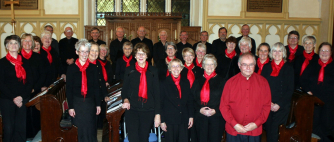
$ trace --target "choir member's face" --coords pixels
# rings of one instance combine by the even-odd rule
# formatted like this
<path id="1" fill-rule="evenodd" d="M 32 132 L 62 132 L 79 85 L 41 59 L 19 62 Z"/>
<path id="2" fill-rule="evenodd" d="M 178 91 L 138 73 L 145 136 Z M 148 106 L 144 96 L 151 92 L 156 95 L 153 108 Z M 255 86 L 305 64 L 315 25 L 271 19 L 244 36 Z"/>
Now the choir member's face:
<path id="1" fill-rule="evenodd" d="M 123 38 L 124 36 L 124 32 L 123 28 L 117 28 L 116 30 L 116 34 L 117 38 Z"/>
<path id="2" fill-rule="evenodd" d="M 131 46 L 124 46 L 123 49 L 123 51 L 126 57 L 129 57 L 131 55 L 132 51 L 132 50 Z"/>
<path id="3" fill-rule="evenodd" d="M 227 43 L 226 44 L 228 53 L 230 53 L 235 49 L 236 45 L 234 42 L 229 42 Z"/>
<path id="4" fill-rule="evenodd" d="M 165 32 L 160 32 L 160 36 L 159 36 L 161 41 L 165 42 L 167 39 L 167 33 Z"/>
<path id="5" fill-rule="evenodd" d="M 292 33 L 288 39 L 288 44 L 294 46 L 296 46 L 298 43 L 298 35 L 293 34 Z"/>
<path id="6" fill-rule="evenodd" d="M 174 57 L 176 52 L 176 49 L 175 51 L 174 46 L 170 45 L 168 45 L 167 48 L 166 52 L 168 57 Z"/>
<path id="7" fill-rule="evenodd" d="M 98 58 L 99 52 L 98 46 L 96 45 L 92 45 L 89 53 L 89 59 L 90 61 L 94 61 Z"/>
<path id="8" fill-rule="evenodd" d="M 68 27 L 66 28 L 65 29 L 64 33 L 66 37 L 66 38 L 70 38 L 74 35 L 73 34 L 72 28 Z"/>
<path id="9" fill-rule="evenodd" d="M 248 25 L 246 25 L 242 27 L 241 31 L 243 36 L 248 36 L 249 35 L 250 29 Z"/>
<path id="10" fill-rule="evenodd" d="M 221 29 L 219 32 L 219 38 L 224 41 L 226 40 L 227 33 L 225 29 Z"/>
<path id="11" fill-rule="evenodd" d="M 205 71 L 208 75 L 212 75 L 210 74 L 213 73 L 215 71 L 216 65 L 215 65 L 213 60 L 212 59 L 208 59 L 205 61 L 204 68 Z"/>
<path id="12" fill-rule="evenodd" d="M 247 78 L 248 77 L 250 77 L 253 73 L 255 68 L 255 64 L 256 64 L 254 59 L 250 56 L 245 56 L 240 60 L 242 61 L 238 62 L 238 65 L 242 75 Z"/>
<path id="13" fill-rule="evenodd" d="M 202 42 L 206 42 L 208 39 L 208 33 L 207 32 L 203 32 L 203 34 L 202 32 L 200 38 Z"/>
<path id="14" fill-rule="evenodd" d="M 183 57 L 187 65 L 188 64 L 189 65 L 193 63 L 194 55 L 193 54 L 189 52 L 185 52 L 184 56 Z"/>
<path id="15" fill-rule="evenodd" d="M 206 50 L 202 48 L 198 48 L 196 51 L 196 55 L 197 59 L 201 59 L 199 60 L 203 59 L 206 53 Z"/>
<path id="16" fill-rule="evenodd" d="M 305 43 L 303 45 L 306 53 L 310 53 L 314 50 L 315 44 L 311 41 L 313 40 L 309 40 L 305 41 Z"/>
<path id="17" fill-rule="evenodd" d="M 32 41 L 33 43 L 31 36 L 26 36 L 26 38 L 21 40 L 22 46 L 24 50 L 29 51 L 31 50 L 32 46 Z"/>
<path id="18" fill-rule="evenodd" d="M 43 47 L 48 48 L 51 44 L 52 39 L 50 35 L 46 34 L 42 37 L 42 39 L 41 40 L 43 44 Z"/>
<path id="19" fill-rule="evenodd" d="M 91 36 L 94 41 L 98 40 L 98 38 L 100 35 L 99 31 L 98 30 L 94 30 L 91 32 Z"/>
<path id="20" fill-rule="evenodd" d="M 41 50 L 40 49 L 41 46 L 39 42 L 33 41 L 35 42 L 35 46 L 33 50 L 33 52 L 37 53 Z"/>
<path id="21" fill-rule="evenodd" d="M 258 47 L 260 48 L 259 51 L 259 56 L 260 60 L 267 60 L 269 53 L 269 51 L 267 46 L 260 46 L 262 47 Z"/>
<path id="22" fill-rule="evenodd" d="M 106 46 L 102 46 L 102 48 L 100 45 L 100 49 L 99 56 L 105 58 L 107 55 L 107 48 L 106 50 L 107 47 Z"/>
<path id="23" fill-rule="evenodd" d="M 322 62 L 326 63 L 330 58 L 332 54 L 332 53 L 331 49 L 329 45 L 323 45 L 320 49 L 319 56 Z"/>
<path id="24" fill-rule="evenodd" d="M 49 27 L 46 27 L 45 30 L 50 32 L 52 36 L 53 32 L 53 28 Z"/>
<path id="25" fill-rule="evenodd" d="M 180 73 L 182 70 L 182 69 L 181 65 L 177 62 L 171 62 L 170 67 L 170 71 L 175 78 L 179 77 Z"/>
<path id="26" fill-rule="evenodd" d="M 136 54 L 135 57 L 139 65 L 140 64 L 144 64 L 145 63 L 147 58 L 147 54 L 140 49 L 139 49 Z"/>
<path id="27" fill-rule="evenodd" d="M 137 33 L 139 37 L 140 38 L 144 38 L 146 34 L 145 28 L 143 27 L 139 27 Z"/>
<path id="28" fill-rule="evenodd" d="M 277 48 L 272 50 L 272 55 L 275 62 L 280 62 L 283 58 L 283 51 L 281 49 Z"/>
<path id="29" fill-rule="evenodd" d="M 77 50 L 76 52 L 79 57 L 79 60 L 84 63 L 85 62 L 87 61 L 89 53 L 88 47 L 82 46 L 81 46 L 78 52 Z"/>
<path id="30" fill-rule="evenodd" d="M 19 48 L 19 43 L 15 40 L 10 40 L 7 44 L 6 49 L 7 47 L 8 52 L 18 52 Z"/>
<path id="31" fill-rule="evenodd" d="M 180 38 L 182 42 L 186 42 L 188 38 L 188 36 L 187 32 L 183 32 L 180 34 Z"/>
<path id="32" fill-rule="evenodd" d="M 240 50 L 242 53 L 246 53 L 250 51 L 250 48 L 248 43 L 247 42 L 243 42 L 241 43 L 240 44 Z"/>

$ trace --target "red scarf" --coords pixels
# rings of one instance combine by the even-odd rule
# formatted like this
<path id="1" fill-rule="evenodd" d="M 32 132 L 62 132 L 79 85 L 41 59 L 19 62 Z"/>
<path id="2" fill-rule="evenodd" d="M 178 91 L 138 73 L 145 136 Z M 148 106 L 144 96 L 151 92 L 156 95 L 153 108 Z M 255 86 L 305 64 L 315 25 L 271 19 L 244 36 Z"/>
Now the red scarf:
<path id="1" fill-rule="evenodd" d="M 104 79 L 106 82 L 108 80 L 108 76 L 106 71 L 105 66 L 107 62 L 104 63 L 102 60 L 98 59 L 98 60 L 100 63 L 102 67 L 102 71 Z"/>
<path id="2" fill-rule="evenodd" d="M 312 58 L 314 54 L 314 51 L 313 51 L 309 54 L 305 52 L 305 49 L 303 53 L 303 54 L 305 58 L 305 59 L 302 65 L 300 75 L 300 77 L 307 66 L 308 66 L 309 62 Z"/>
<path id="3" fill-rule="evenodd" d="M 175 58 L 175 56 L 171 59 L 168 57 L 166 58 L 168 63 L 167 63 L 168 65 L 170 61 Z M 166 77 L 169 76 L 169 70 L 167 69 Z"/>
<path id="4" fill-rule="evenodd" d="M 187 64 L 185 62 L 184 66 L 188 69 L 187 78 L 189 80 L 190 84 L 190 88 L 191 88 L 195 79 L 195 78 L 194 74 L 192 70 L 194 66 L 193 62 L 190 66 L 185 65 Z"/>
<path id="5" fill-rule="evenodd" d="M 51 51 L 51 47 L 50 45 L 48 49 L 46 49 L 43 45 L 42 49 L 46 51 L 48 55 L 47 56 L 48 59 L 50 64 L 51 64 L 53 59 L 52 60 L 52 56 L 50 52 Z"/>
<path id="6" fill-rule="evenodd" d="M 140 100 L 145 103 L 146 103 L 148 97 L 147 96 L 147 83 L 146 72 L 148 67 L 148 63 L 146 60 L 145 66 L 146 67 L 142 68 L 138 65 L 138 62 L 136 62 L 135 67 L 138 72 L 141 73 L 139 87 L 138 98 L 139 96 L 139 102 Z"/>
<path id="7" fill-rule="evenodd" d="M 40 51 L 37 53 L 40 54 Z"/>
<path id="8" fill-rule="evenodd" d="M 96 65 L 96 60 L 92 61 L 89 59 L 88 58 L 88 62 L 92 64 Z"/>
<path id="9" fill-rule="evenodd" d="M 24 58 L 29 60 L 32 55 L 33 51 L 32 50 L 28 53 L 23 49 L 21 52 L 21 53 Z"/>
<path id="10" fill-rule="evenodd" d="M 84 65 L 82 66 L 79 61 L 79 59 L 77 59 L 75 63 L 79 68 L 79 69 L 82 74 L 81 90 L 81 95 L 83 95 L 85 99 L 86 96 L 88 87 L 87 86 L 87 81 L 86 70 L 89 65 L 89 61 L 86 61 Z"/>
<path id="11" fill-rule="evenodd" d="M 132 60 L 132 56 L 131 54 L 129 58 L 127 58 L 124 53 L 123 58 L 123 59 L 126 63 L 126 67 L 130 66 L 130 61 Z"/>
<path id="12" fill-rule="evenodd" d="M 202 67 L 202 63 L 203 62 L 199 63 L 196 56 L 195 60 L 196 62 L 196 66 L 200 67 L 201 69 Z M 202 58 L 202 60 L 203 60 L 203 59 Z"/>
<path id="13" fill-rule="evenodd" d="M 210 99 L 210 89 L 209 80 L 215 76 L 216 74 L 215 70 L 211 75 L 207 75 L 205 71 L 204 72 L 204 76 L 206 79 L 206 80 L 201 90 L 200 94 L 201 104 L 206 106 Z"/>
<path id="14" fill-rule="evenodd" d="M 274 60 L 272 62 L 271 60 L 272 73 L 269 75 L 276 77 L 278 76 L 280 71 L 284 64 L 284 60 L 281 60 L 281 61 L 278 66 L 277 64 L 276 64 Z"/>
<path id="15" fill-rule="evenodd" d="M 325 63 L 323 63 L 320 58 L 318 61 L 318 62 L 321 67 L 320 71 L 319 72 L 318 81 L 318 85 L 321 81 L 322 83 L 324 79 L 324 69 L 328 64 L 332 62 L 332 57 Z"/>
<path id="16" fill-rule="evenodd" d="M 180 100 L 182 96 L 181 97 L 181 92 L 180 81 L 180 77 L 181 79 L 180 74 L 178 78 L 176 78 L 172 75 L 174 74 L 171 75 L 173 81 L 174 81 L 175 84 L 179 92 L 179 94 Z"/>
<path id="17" fill-rule="evenodd" d="M 16 76 L 19 80 L 20 82 L 22 79 L 24 85 L 26 82 L 26 72 L 24 68 L 22 66 L 23 62 L 22 61 L 22 57 L 19 55 L 17 55 L 17 59 L 16 59 L 13 57 L 8 53 L 7 52 L 6 59 L 9 61 L 14 64 L 15 64 L 15 68 Z"/>
<path id="18" fill-rule="evenodd" d="M 262 64 L 260 60 L 260 58 L 258 58 L 257 62 L 258 68 L 259 66 L 258 74 L 261 74 L 262 70 L 264 65 L 269 62 L 269 58 L 267 58 L 267 60 Z"/>
<path id="19" fill-rule="evenodd" d="M 234 49 L 231 53 L 229 53 L 227 51 L 227 49 L 225 49 L 225 53 L 228 58 L 232 59 L 235 55 L 236 53 Z"/>
<path id="20" fill-rule="evenodd" d="M 295 49 L 292 49 L 290 45 L 288 45 L 289 50 L 290 54 L 288 58 L 291 62 L 295 57 L 295 54 L 298 48 L 298 44 Z"/>

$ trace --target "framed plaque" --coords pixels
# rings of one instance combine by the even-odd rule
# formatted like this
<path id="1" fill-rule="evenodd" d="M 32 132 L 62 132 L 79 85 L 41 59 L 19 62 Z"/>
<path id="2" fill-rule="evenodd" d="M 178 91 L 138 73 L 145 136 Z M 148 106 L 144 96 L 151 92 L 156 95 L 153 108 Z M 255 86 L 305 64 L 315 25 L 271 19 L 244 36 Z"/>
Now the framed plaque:
<path id="1" fill-rule="evenodd" d="M 12 0 L 15 1 L 19 1 L 19 5 L 14 5 L 14 9 L 17 10 L 37 10 L 38 8 L 38 0 Z M 6 5 L 6 6 L 4 5 L 5 1 L 11 1 L 9 0 L 0 0 L 1 3 L 0 8 L 2 10 L 9 10 L 11 9 L 11 5 Z"/>
<path id="2" fill-rule="evenodd" d="M 247 0 L 247 12 L 263 12 L 278 13 L 282 13 L 282 10 L 283 0 Z"/>

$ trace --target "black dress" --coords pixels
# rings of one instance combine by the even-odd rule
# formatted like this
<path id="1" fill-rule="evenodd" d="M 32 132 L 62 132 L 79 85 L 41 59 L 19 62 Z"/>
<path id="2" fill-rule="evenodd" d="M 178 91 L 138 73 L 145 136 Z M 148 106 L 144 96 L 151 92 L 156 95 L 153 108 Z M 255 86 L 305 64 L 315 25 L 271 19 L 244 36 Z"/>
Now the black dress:
<path id="1" fill-rule="evenodd" d="M 165 140 L 168 142 L 184 142 L 188 141 L 188 128 L 189 118 L 193 118 L 193 97 L 190 91 L 190 86 L 189 82 L 185 76 L 181 75 L 180 81 L 181 93 L 181 99 L 179 96 L 179 92 L 171 76 L 167 77 L 165 80 L 160 82 L 161 106 L 161 123 L 166 123 L 167 127 L 167 132 L 165 132 Z"/>
<path id="2" fill-rule="evenodd" d="M 210 90 L 210 98 L 209 102 L 205 105 L 201 104 L 200 93 L 204 84 L 206 80 L 207 79 L 203 76 L 198 78 L 197 77 L 191 89 L 191 91 L 194 97 L 194 107 L 195 111 L 194 116 L 194 124 L 196 132 L 196 141 L 201 142 L 220 142 L 225 128 L 225 122 L 219 109 L 220 102 L 222 94 L 223 89 L 226 82 L 226 80 L 221 77 L 221 76 L 217 74 L 217 75 L 209 80 Z M 203 107 L 208 107 L 212 109 L 215 109 L 216 113 L 212 116 L 208 117 L 200 113 L 200 109 Z"/>
<path id="3" fill-rule="evenodd" d="M 123 59 L 123 57 L 121 57 L 117 60 L 116 65 L 115 76 L 115 80 L 123 80 L 126 67 L 126 63 L 127 64 Z M 136 61 L 134 57 L 133 57 L 131 61 L 130 62 L 130 66 L 135 64 Z"/>
<path id="4" fill-rule="evenodd" d="M 271 111 L 270 112 L 267 120 L 265 124 L 264 125 L 266 129 L 267 133 L 267 141 L 270 142 L 278 141 L 279 135 L 279 130 L 278 132 L 279 125 L 285 124 L 287 120 L 289 112 L 290 112 L 291 100 L 294 89 L 294 72 L 292 64 L 288 62 L 285 62 L 279 73 L 276 77 L 269 75 L 273 72 L 272 71 L 271 63 L 264 65 L 261 75 L 266 78 L 269 84 L 271 92 L 272 103 L 276 103 L 280 106 L 279 110 L 275 112 Z"/>
<path id="5" fill-rule="evenodd" d="M 66 72 L 63 68 L 59 58 L 58 54 L 53 47 L 50 52 L 50 53 L 52 57 L 52 62 L 51 64 L 47 58 L 47 54 L 48 55 L 46 51 L 42 49 L 40 50 L 40 54 L 42 59 L 45 63 L 45 67 L 46 77 L 44 84 L 44 86 L 48 87 L 50 85 L 55 81 L 57 80 L 58 76 L 62 76 L 61 75 L 66 73 Z"/>
<path id="6" fill-rule="evenodd" d="M 78 127 L 78 142 L 97 142 L 96 114 L 96 107 L 100 106 L 99 88 L 100 88 L 99 84 L 99 80 L 98 71 L 95 65 L 91 64 L 87 67 L 86 71 L 87 81 L 87 94 L 85 98 L 81 93 L 81 86 L 82 74 L 78 66 L 75 63 L 68 66 L 67 75 L 66 90 L 66 94 L 69 106 L 69 109 L 74 109 L 75 113 L 76 114 L 74 118 L 72 116 L 72 121 L 74 125 Z"/>
<path id="7" fill-rule="evenodd" d="M 25 85 L 21 80 L 20 82 L 16 76 L 15 66 L 9 61 L 4 56 L 0 61 L 0 95 L 0 109 L 2 117 L 3 131 L 3 142 L 26 142 L 26 107 L 25 105 L 29 100 L 33 87 L 33 82 L 32 71 L 30 66 L 27 60 L 22 60 L 23 63 L 22 66 L 25 70 L 26 74 L 26 81 Z M 23 100 L 20 108 L 15 105 L 13 101 L 17 96 L 21 96 Z"/>
<path id="8" fill-rule="evenodd" d="M 310 63 L 304 71 L 300 79 L 301 86 L 304 92 L 312 92 L 314 96 L 318 97 L 321 100 L 325 103 L 324 106 L 320 107 L 321 106 L 315 106 L 314 114 L 313 127 L 313 132 L 321 137 L 321 141 L 329 141 L 327 137 L 327 135 L 331 135 L 334 130 L 334 122 L 333 124 L 334 116 L 334 93 L 333 95 L 334 89 L 334 63 L 333 61 L 327 65 L 324 69 L 324 77 L 323 82 L 318 83 L 318 77 L 321 67 L 318 62 L 314 62 Z"/>
<path id="9" fill-rule="evenodd" d="M 295 85 L 295 89 L 300 89 L 301 85 L 300 86 L 300 81 L 299 81 L 301 69 L 303 64 L 305 60 L 305 58 L 303 54 L 295 58 L 294 67 L 294 73 L 295 81 L 294 79 Z M 309 62 L 309 66 L 312 62 L 316 62 L 317 64 L 319 57 L 319 55 L 315 53 L 312 58 Z"/>

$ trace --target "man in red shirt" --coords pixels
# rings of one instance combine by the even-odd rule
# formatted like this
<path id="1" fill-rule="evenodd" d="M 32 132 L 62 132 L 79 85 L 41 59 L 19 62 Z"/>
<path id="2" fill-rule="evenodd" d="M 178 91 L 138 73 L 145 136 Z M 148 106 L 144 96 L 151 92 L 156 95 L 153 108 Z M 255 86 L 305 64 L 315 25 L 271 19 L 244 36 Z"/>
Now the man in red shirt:
<path id="1" fill-rule="evenodd" d="M 271 108 L 271 94 L 269 85 L 266 79 L 260 75 L 254 72 L 255 67 L 256 63 L 255 56 L 250 53 L 244 53 L 239 57 L 238 64 L 241 72 L 229 79 L 226 83 L 222 94 L 220 106 L 220 110 L 226 122 L 225 128 L 227 133 L 227 142 L 261 142 L 262 124 L 266 122 L 268 116 Z"/>

